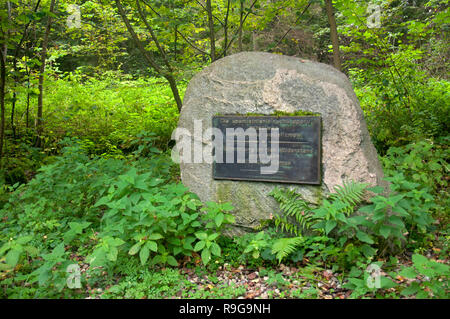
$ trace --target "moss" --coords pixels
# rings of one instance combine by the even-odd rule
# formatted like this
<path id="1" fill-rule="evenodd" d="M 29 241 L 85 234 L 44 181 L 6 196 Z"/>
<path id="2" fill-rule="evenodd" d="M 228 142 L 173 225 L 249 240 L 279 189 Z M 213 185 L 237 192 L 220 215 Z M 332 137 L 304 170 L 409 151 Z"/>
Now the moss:
<path id="1" fill-rule="evenodd" d="M 292 112 L 276 111 L 272 113 L 268 114 L 256 113 L 248 113 L 242 114 L 238 113 L 234 114 L 221 114 L 219 113 L 214 115 L 219 116 L 229 115 L 238 116 L 275 116 L 279 117 L 286 116 L 321 116 L 321 114 L 316 112 L 307 111 L 301 110 L 297 110 L 299 111 Z"/>
<path id="2" fill-rule="evenodd" d="M 323 190 L 321 186 L 316 186 L 314 187 L 315 191 L 314 194 L 314 198 L 317 198 L 317 204 L 321 206 L 324 196 Z"/>
<path id="3" fill-rule="evenodd" d="M 231 186 L 230 184 L 225 182 L 222 182 L 217 184 L 216 196 L 216 200 L 219 202 L 225 202 L 229 201 L 229 199 L 231 192 Z"/>

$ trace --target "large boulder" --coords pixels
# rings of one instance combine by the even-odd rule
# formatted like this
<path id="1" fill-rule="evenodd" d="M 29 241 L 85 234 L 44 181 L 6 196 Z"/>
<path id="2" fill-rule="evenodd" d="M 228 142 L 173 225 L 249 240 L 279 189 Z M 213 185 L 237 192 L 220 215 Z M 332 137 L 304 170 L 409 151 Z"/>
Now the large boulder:
<path id="1" fill-rule="evenodd" d="M 180 163 L 182 182 L 203 201 L 231 201 L 234 207 L 237 225 L 252 228 L 259 225 L 261 219 L 267 219 L 273 213 L 279 210 L 279 206 L 269 194 L 275 186 L 289 186 L 302 194 L 304 198 L 316 204 L 324 194 L 333 191 L 335 186 L 342 185 L 344 181 L 351 180 L 368 183 L 372 185 L 382 185 L 382 169 L 368 132 L 358 100 L 347 77 L 331 66 L 298 58 L 258 52 L 243 52 L 220 59 L 204 69 L 191 80 L 186 91 L 178 126 L 192 133 L 188 138 L 196 140 L 206 146 L 211 146 L 211 140 L 200 140 L 194 134 L 194 120 L 202 120 L 203 131 L 211 126 L 213 116 L 219 114 L 242 114 L 251 113 L 272 114 L 276 111 L 295 112 L 300 110 L 318 113 L 322 116 L 322 182 L 321 186 L 279 184 L 275 183 L 216 180 L 212 178 L 212 163 Z"/>

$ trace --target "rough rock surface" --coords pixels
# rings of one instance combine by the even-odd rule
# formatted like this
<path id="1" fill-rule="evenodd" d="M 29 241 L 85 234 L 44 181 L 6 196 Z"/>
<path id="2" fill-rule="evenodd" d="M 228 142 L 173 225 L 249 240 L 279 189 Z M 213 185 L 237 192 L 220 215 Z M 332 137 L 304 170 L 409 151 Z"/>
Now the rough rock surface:
<path id="1" fill-rule="evenodd" d="M 346 180 L 366 182 L 372 185 L 382 185 L 382 169 L 375 149 L 370 139 L 359 103 L 350 83 L 346 76 L 329 65 L 303 60 L 297 58 L 257 52 L 244 52 L 220 59 L 204 69 L 191 80 L 186 92 L 178 126 L 194 132 L 194 120 L 202 120 L 203 130 L 211 126 L 212 116 L 218 114 L 236 114 L 255 113 L 270 114 L 276 111 L 294 112 L 298 110 L 317 112 L 322 115 L 322 186 L 281 184 L 295 189 L 311 202 L 317 202 L 324 193 L 333 191 L 336 185 L 341 185 Z M 278 204 L 268 194 L 278 183 L 213 180 L 212 175 L 212 164 L 202 163 L 180 163 L 182 182 L 203 201 L 230 201 L 234 204 L 237 224 L 244 227 L 254 227 L 259 225 L 260 220 L 269 218 L 270 214 L 278 210 Z"/>

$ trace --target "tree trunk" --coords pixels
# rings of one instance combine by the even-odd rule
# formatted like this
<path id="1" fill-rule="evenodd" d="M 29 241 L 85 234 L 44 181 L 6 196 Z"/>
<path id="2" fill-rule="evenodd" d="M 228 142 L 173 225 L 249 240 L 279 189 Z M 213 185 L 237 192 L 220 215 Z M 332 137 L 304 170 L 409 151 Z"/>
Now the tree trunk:
<path id="1" fill-rule="evenodd" d="M 5 93 L 6 71 L 6 44 L 3 46 L 5 47 L 0 49 L 0 168 L 2 165 L 2 161 L 1 161 L 3 154 L 4 135 L 5 127 Z"/>
<path id="2" fill-rule="evenodd" d="M 330 36 L 332 41 L 333 53 L 333 63 L 336 69 L 341 70 L 341 62 L 339 50 L 339 43 L 336 22 L 333 9 L 332 0 L 325 0 L 326 10 L 330 27 Z"/>
<path id="3" fill-rule="evenodd" d="M 244 0 L 240 0 L 240 23 L 239 27 L 238 44 L 238 48 L 239 52 L 242 52 L 242 33 L 243 25 L 244 7 Z"/>
<path id="4" fill-rule="evenodd" d="M 41 137 L 43 129 L 43 123 L 42 119 L 43 115 L 43 90 L 45 67 L 46 60 L 48 41 L 52 22 L 52 18 L 53 17 L 49 16 L 47 22 L 44 38 L 42 44 L 41 59 L 41 63 L 39 73 L 39 80 L 38 85 L 39 93 L 38 98 L 37 117 L 35 122 L 36 136 L 35 146 L 40 147 L 42 143 Z M 51 15 L 54 11 L 55 5 L 56 0 L 51 0 L 50 7 L 50 11 Z"/>
<path id="5" fill-rule="evenodd" d="M 142 11 L 139 6 L 139 1 L 136 2 L 138 6 L 139 11 L 144 22 L 149 30 L 154 41 L 163 57 L 163 59 L 169 70 L 168 73 L 156 63 L 151 53 L 151 52 L 146 51 L 143 45 L 139 39 L 127 17 L 125 12 L 119 0 L 115 0 L 116 5 L 119 13 L 122 19 L 126 26 L 128 31 L 139 50 L 146 60 L 150 65 L 156 72 L 164 77 L 168 81 L 172 91 L 173 96 L 177 105 L 178 110 L 181 111 L 182 105 L 182 101 L 178 91 L 175 79 L 171 73 L 170 74 L 171 69 L 170 65 L 164 52 L 160 46 L 155 34 L 154 34 L 152 29 L 143 16 Z"/>
<path id="6" fill-rule="evenodd" d="M 228 24 L 229 12 L 230 8 L 231 0 L 228 0 L 227 3 L 227 9 L 225 18 L 223 26 L 224 34 L 223 55 L 224 56 L 228 55 L 227 54 L 228 35 Z"/>
<path id="7" fill-rule="evenodd" d="M 209 31 L 210 43 L 210 52 L 211 62 L 213 62 L 216 60 L 215 45 L 215 39 L 214 24 L 212 11 L 211 0 L 206 0 L 206 7 L 208 18 Z"/>

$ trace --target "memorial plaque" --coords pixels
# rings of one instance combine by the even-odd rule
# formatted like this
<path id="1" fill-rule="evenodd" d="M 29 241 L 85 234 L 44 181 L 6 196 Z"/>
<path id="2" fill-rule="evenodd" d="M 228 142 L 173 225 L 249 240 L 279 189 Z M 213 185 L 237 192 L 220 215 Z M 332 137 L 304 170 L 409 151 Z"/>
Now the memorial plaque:
<path id="1" fill-rule="evenodd" d="M 219 139 L 215 133 L 213 140 L 214 151 L 213 174 L 213 179 L 245 180 L 305 184 L 320 184 L 321 180 L 321 117 L 317 116 L 244 116 L 226 115 L 224 116 L 214 116 L 212 120 L 214 129 L 219 129 L 222 133 Z"/>

